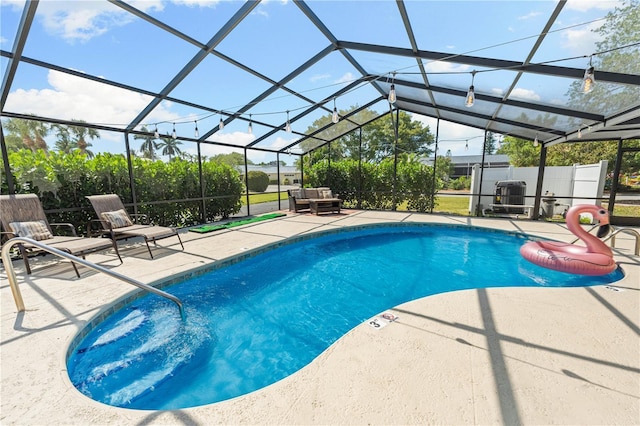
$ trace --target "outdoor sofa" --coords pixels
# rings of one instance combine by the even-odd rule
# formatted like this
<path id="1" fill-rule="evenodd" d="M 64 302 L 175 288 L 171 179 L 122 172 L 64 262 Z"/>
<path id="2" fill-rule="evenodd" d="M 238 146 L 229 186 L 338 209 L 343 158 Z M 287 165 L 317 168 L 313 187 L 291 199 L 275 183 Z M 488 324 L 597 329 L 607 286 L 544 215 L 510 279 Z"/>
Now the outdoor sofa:
<path id="1" fill-rule="evenodd" d="M 294 212 L 309 211 L 317 214 L 321 212 L 340 212 L 342 200 L 340 200 L 337 194 L 333 194 L 330 188 L 326 187 L 320 187 L 316 188 L 308 188 L 288 189 L 289 206 L 289 210 Z"/>

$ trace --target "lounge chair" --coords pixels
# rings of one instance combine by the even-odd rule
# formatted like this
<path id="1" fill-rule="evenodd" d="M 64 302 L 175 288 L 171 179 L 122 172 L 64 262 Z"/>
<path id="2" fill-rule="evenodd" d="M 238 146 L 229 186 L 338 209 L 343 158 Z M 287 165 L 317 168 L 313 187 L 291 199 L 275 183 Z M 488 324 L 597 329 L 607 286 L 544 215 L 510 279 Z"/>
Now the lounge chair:
<path id="1" fill-rule="evenodd" d="M 114 241 L 134 237 L 143 237 L 147 246 L 150 255 L 153 260 L 153 255 L 149 243 L 151 240 L 155 245 L 157 240 L 177 236 L 183 251 L 184 247 L 179 234 L 176 228 L 149 225 L 145 224 L 137 224 L 127 212 L 121 199 L 117 194 L 106 194 L 104 195 L 97 195 L 87 196 L 97 214 L 98 220 L 102 225 L 103 231 Z M 133 216 L 137 218 L 144 215 Z"/>
<path id="2" fill-rule="evenodd" d="M 52 247 L 83 258 L 89 253 L 103 250 L 113 247 L 121 263 L 122 261 L 117 246 L 114 242 L 104 238 L 98 238 L 78 237 L 74 225 L 69 223 L 49 223 L 47 219 L 39 198 L 36 194 L 17 194 L 13 195 L 0 195 L 0 218 L 3 230 L 12 238 L 18 236 L 30 238 Z M 27 274 L 32 274 L 28 258 L 29 253 L 41 251 L 38 247 L 28 244 L 18 244 L 26 268 Z M 56 228 L 61 226 L 68 227 L 72 236 L 55 236 L 52 231 L 52 227 Z M 81 277 L 76 266 L 72 261 L 73 267 L 78 277 Z"/>

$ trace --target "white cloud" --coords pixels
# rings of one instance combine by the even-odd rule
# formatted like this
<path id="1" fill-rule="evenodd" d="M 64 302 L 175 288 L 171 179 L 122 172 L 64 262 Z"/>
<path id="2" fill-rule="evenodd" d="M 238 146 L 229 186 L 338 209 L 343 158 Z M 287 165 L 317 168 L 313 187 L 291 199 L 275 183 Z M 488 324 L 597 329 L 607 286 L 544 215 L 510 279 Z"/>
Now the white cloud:
<path id="1" fill-rule="evenodd" d="M 335 83 L 348 83 L 353 81 L 356 80 L 356 79 L 352 73 L 350 72 L 348 72 L 346 73 L 335 81 Z"/>
<path id="2" fill-rule="evenodd" d="M 519 88 L 515 88 L 510 95 L 510 98 L 520 99 L 525 100 L 538 101 L 541 99 L 539 95 L 532 90 Z"/>
<path id="3" fill-rule="evenodd" d="M 501 88 L 492 88 L 490 91 L 491 94 L 498 96 L 503 96 L 504 94 L 504 90 Z"/>
<path id="4" fill-rule="evenodd" d="M 108 31 L 113 27 L 125 25 L 133 20 L 133 16 L 124 10 L 107 2 L 95 1 L 69 1 L 45 0 L 40 2 L 37 13 L 41 17 L 44 27 L 49 34 L 60 37 L 70 42 L 85 42 Z M 163 6 L 161 0 L 147 0 L 143 1 L 132 2 L 133 6 L 144 11 L 155 10 L 162 10 Z"/>
<path id="5" fill-rule="evenodd" d="M 571 51 L 572 53 L 582 55 L 587 55 L 594 52 L 596 42 L 601 41 L 601 36 L 593 31 L 601 26 L 603 22 L 593 22 L 585 26 L 578 27 L 564 31 L 561 34 L 562 40 L 561 47 L 565 48 Z"/>
<path id="6" fill-rule="evenodd" d="M 541 15 L 541 12 L 531 12 L 527 14 L 520 16 L 516 19 L 521 20 L 526 20 L 537 17 L 537 16 Z"/>
<path id="7" fill-rule="evenodd" d="M 452 155 L 474 155 L 482 152 L 483 130 L 478 129 L 442 120 L 441 119 L 438 133 L 439 139 L 438 155 L 445 155 L 447 150 L 451 150 Z M 432 117 L 428 117 L 417 114 L 411 114 L 412 119 L 419 121 L 430 128 L 430 131 L 435 137 L 437 125 L 437 119 Z M 465 150 L 466 139 L 468 142 L 469 149 Z"/>
<path id="8" fill-rule="evenodd" d="M 424 66 L 427 73 L 434 73 L 457 72 L 464 72 L 470 69 L 470 66 L 461 64 L 457 64 L 449 62 L 441 61 L 433 61 L 424 63 Z"/>
<path id="9" fill-rule="evenodd" d="M 7 99 L 6 110 L 67 120 L 82 120 L 93 123 L 99 123 L 116 127 L 124 127 L 143 109 L 148 105 L 152 98 L 148 96 L 51 70 L 47 74 L 47 79 L 51 88 L 26 90 L 18 89 L 10 93 Z M 177 120 L 178 115 L 168 111 L 172 103 L 164 102 L 144 120 L 148 122 Z"/>
<path id="10" fill-rule="evenodd" d="M 177 5 L 184 5 L 190 7 L 207 7 L 214 8 L 221 2 L 218 0 L 172 0 L 173 3 Z"/>
<path id="11" fill-rule="evenodd" d="M 319 81 L 326 80 L 330 78 L 332 76 L 329 74 L 318 74 L 311 76 L 310 81 L 310 82 L 315 83 Z"/>

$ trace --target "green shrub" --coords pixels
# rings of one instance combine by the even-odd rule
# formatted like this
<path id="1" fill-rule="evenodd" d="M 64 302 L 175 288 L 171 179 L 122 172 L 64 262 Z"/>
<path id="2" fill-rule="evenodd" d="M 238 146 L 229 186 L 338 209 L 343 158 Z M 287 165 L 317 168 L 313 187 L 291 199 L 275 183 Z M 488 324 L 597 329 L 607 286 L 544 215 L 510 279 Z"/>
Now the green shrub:
<path id="1" fill-rule="evenodd" d="M 255 192 L 265 192 L 269 184 L 269 178 L 267 174 L 261 171 L 249 171 L 248 174 L 248 190 Z"/>
<path id="2" fill-rule="evenodd" d="M 470 189 L 470 187 L 471 181 L 469 177 L 463 176 L 451 181 L 450 186 L 452 189 L 457 190 Z"/>
<path id="3" fill-rule="evenodd" d="M 45 210 L 64 210 L 59 212 L 47 214 L 50 222 L 66 222 L 74 224 L 81 234 L 85 234 L 87 225 L 96 216 L 85 196 L 97 194 L 117 193 L 127 205 L 133 201 L 126 157 L 121 154 L 101 153 L 90 159 L 76 151 L 68 153 L 20 150 L 8 153 L 17 193 L 34 193 L 38 195 Z M 198 163 L 176 158 L 169 162 L 132 157 L 132 164 L 138 213 L 145 213 L 153 224 L 181 227 L 228 217 L 240 211 L 243 186 L 237 171 L 231 166 L 215 162 L 206 162 L 201 165 L 205 200 L 203 211 L 203 201 L 170 201 L 201 197 Z M 2 174 L 2 186 L 6 188 L 6 177 Z"/>

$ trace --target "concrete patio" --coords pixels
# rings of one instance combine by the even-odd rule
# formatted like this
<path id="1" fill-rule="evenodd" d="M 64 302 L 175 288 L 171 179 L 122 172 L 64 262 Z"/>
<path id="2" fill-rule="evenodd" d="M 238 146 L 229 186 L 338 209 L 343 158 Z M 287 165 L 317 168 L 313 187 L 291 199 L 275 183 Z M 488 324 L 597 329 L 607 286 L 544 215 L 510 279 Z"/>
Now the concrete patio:
<path id="1" fill-rule="evenodd" d="M 221 403 L 174 411 L 144 411 L 114 408 L 86 398 L 73 387 L 66 374 L 65 357 L 69 342 L 82 327 L 105 306 L 132 290 L 129 285 L 81 267 L 82 278 L 77 279 L 69 263 L 46 256 L 33 260 L 33 275 L 25 276 L 21 260 L 14 262 L 27 311 L 18 314 L 5 274 L 2 268 L 1 402 L 0 421 L 3 425 L 120 425 L 143 424 L 174 425 L 247 424 L 530 424 L 640 424 L 640 257 L 634 255 L 634 238 L 620 233 L 614 253 L 626 276 L 612 285 L 583 288 L 493 288 L 446 293 L 406 303 L 392 310 L 400 319 L 377 331 L 363 322 L 302 370 L 264 389 Z M 143 242 L 121 242 L 122 266 L 113 252 L 90 254 L 87 260 L 147 283 L 290 237 L 340 227 L 396 221 L 442 223 L 516 231 L 566 241 L 575 238 L 562 224 L 517 220 L 477 218 L 407 213 L 345 210 L 340 214 L 319 215 L 299 214 L 201 235 L 183 229 L 184 252 L 175 239 L 161 240 L 151 261 Z"/>

